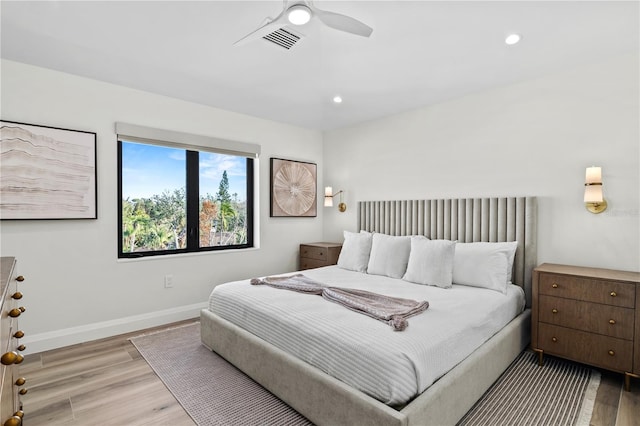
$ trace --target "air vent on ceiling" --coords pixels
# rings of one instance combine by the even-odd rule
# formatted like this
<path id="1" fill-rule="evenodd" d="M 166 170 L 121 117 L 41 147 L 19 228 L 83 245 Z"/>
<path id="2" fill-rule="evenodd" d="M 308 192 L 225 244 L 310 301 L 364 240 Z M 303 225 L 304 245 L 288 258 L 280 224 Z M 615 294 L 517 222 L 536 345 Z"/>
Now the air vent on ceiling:
<path id="1" fill-rule="evenodd" d="M 302 37 L 296 34 L 291 31 L 284 28 L 281 28 L 263 37 L 264 39 L 284 48 L 288 50 L 294 46 Z"/>

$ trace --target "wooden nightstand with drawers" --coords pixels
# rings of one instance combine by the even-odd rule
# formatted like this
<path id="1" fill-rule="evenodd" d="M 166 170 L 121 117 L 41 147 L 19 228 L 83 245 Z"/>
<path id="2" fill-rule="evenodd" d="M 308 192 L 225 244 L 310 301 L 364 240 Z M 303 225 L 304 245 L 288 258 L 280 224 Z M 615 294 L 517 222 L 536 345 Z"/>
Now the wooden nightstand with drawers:
<path id="1" fill-rule="evenodd" d="M 300 265 L 299 269 L 302 270 L 323 267 L 337 264 L 338 258 L 343 244 L 335 243 L 317 242 L 319 243 L 312 243 L 300 244 L 299 261 Z"/>
<path id="2" fill-rule="evenodd" d="M 540 366 L 545 353 L 625 374 L 625 389 L 629 389 L 631 377 L 640 378 L 640 273 L 603 269 L 551 264 L 543 264 L 533 270 L 532 337 L 532 349 L 538 353 Z"/>

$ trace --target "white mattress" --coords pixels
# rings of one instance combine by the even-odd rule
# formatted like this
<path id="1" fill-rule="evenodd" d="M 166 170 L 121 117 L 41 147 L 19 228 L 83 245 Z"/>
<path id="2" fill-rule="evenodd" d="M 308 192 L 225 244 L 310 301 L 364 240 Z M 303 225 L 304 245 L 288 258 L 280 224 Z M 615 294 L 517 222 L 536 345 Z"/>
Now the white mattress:
<path id="1" fill-rule="evenodd" d="M 409 328 L 397 333 L 388 325 L 317 296 L 263 286 L 251 286 L 248 280 L 228 283 L 215 287 L 209 299 L 209 310 L 342 381 L 391 406 L 403 405 L 422 392 L 441 376 L 461 361 L 524 310 L 524 293 L 520 287 L 510 284 L 507 294 L 480 288 L 458 285 L 445 289 L 406 282 L 402 280 L 350 271 L 331 266 L 302 272 L 310 278 L 337 287 L 362 289 L 392 296 L 429 301 L 430 307 L 424 312 L 409 319 Z"/>

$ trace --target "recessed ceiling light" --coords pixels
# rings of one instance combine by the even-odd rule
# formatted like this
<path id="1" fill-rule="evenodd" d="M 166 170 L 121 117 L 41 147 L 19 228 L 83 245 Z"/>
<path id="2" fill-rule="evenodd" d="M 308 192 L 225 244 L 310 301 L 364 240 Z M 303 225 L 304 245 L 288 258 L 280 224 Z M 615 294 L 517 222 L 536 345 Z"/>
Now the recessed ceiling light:
<path id="1" fill-rule="evenodd" d="M 333 102 L 337 104 L 342 103 L 343 100 L 341 96 L 337 95 L 333 97 Z"/>
<path id="2" fill-rule="evenodd" d="M 288 9 L 288 13 L 287 16 L 290 23 L 296 25 L 303 25 L 310 21 L 311 15 L 311 11 L 308 7 L 304 5 L 299 4 L 295 5 Z"/>
<path id="3" fill-rule="evenodd" d="M 512 45 L 516 44 L 521 40 L 521 36 L 518 34 L 509 34 L 505 39 L 505 43 L 508 45 Z"/>

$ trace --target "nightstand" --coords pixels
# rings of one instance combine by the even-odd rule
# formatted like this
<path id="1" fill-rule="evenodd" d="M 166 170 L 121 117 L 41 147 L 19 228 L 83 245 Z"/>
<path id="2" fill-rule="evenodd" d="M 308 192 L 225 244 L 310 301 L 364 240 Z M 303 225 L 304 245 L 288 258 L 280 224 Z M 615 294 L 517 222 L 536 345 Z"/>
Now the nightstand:
<path id="1" fill-rule="evenodd" d="M 629 389 L 631 377 L 640 378 L 640 273 L 603 269 L 551 264 L 543 264 L 533 270 L 532 333 L 532 349 L 538 353 L 540 366 L 545 353 L 625 374 L 625 389 Z"/>
<path id="2" fill-rule="evenodd" d="M 300 266 L 300 270 L 310 269 L 337 264 L 337 261 L 343 244 L 335 243 L 317 242 L 319 243 L 312 243 L 300 244 L 300 251 L 299 256 Z"/>

